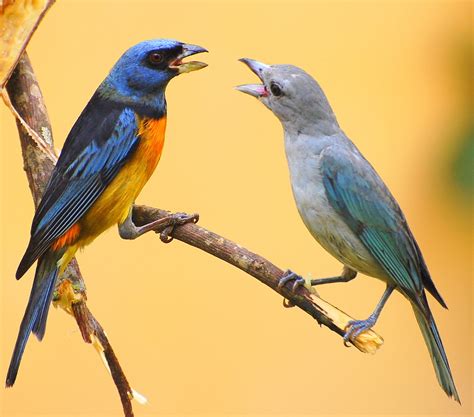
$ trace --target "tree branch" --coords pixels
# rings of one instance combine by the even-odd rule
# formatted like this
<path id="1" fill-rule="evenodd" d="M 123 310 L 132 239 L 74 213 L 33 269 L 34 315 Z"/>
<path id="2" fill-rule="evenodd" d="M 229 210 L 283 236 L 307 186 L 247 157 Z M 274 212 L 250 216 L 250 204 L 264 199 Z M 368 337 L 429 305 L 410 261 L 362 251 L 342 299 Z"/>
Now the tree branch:
<path id="1" fill-rule="evenodd" d="M 27 55 L 25 52 L 20 59 L 6 86 L 10 99 L 16 110 L 31 128 L 40 135 L 49 148 L 49 152 L 45 152 L 31 136 L 23 124 L 17 120 L 17 124 L 23 156 L 24 166 L 35 204 L 37 206 L 55 164 L 50 156 L 54 151 L 51 125 L 39 86 Z M 85 343 L 93 343 L 100 354 L 104 356 L 118 390 L 126 417 L 133 417 L 131 401 L 135 393 L 130 387 L 103 329 L 87 307 L 86 302 L 87 298 L 85 284 L 76 260 L 73 259 L 59 280 L 54 296 L 53 303 L 75 317 Z M 141 396 L 136 398 L 141 400 Z"/>
<path id="2" fill-rule="evenodd" d="M 169 234 L 174 238 L 204 251 L 244 271 L 272 289 L 289 301 L 290 305 L 294 305 L 299 307 L 314 318 L 318 323 L 327 327 L 343 337 L 348 323 L 353 318 L 318 296 L 314 288 L 310 290 L 303 286 L 292 292 L 290 283 L 282 288 L 278 287 L 279 281 L 285 272 L 263 257 L 248 250 L 234 242 L 225 238 L 194 223 L 188 223 L 177 227 Z M 170 212 L 152 207 L 135 205 L 133 212 L 133 220 L 136 225 L 140 226 L 170 215 Z M 375 332 L 371 330 L 362 333 L 356 338 L 351 343 L 364 353 L 374 353 L 383 343 L 383 339 Z"/>

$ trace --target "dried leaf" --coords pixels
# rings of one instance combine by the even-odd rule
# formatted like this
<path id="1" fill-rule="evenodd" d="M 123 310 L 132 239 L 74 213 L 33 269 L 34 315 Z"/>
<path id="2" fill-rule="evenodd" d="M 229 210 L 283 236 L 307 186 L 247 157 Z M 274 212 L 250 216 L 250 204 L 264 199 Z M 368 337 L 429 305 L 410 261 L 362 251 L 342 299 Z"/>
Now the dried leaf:
<path id="1" fill-rule="evenodd" d="M 54 2 L 54 0 L 16 0 L 3 2 L 0 7 L 0 90 L 4 87 L 17 63 L 29 40 L 46 12 Z"/>
<path id="2" fill-rule="evenodd" d="M 39 147 L 55 162 L 55 156 L 47 145 L 42 137 L 27 124 L 12 105 L 8 96 L 4 88 L 16 65 L 31 37 L 45 13 L 51 6 L 55 0 L 21 0 L 11 1 L 9 0 L 1 3 L 0 10 L 0 93 L 5 103 L 10 109 Z"/>

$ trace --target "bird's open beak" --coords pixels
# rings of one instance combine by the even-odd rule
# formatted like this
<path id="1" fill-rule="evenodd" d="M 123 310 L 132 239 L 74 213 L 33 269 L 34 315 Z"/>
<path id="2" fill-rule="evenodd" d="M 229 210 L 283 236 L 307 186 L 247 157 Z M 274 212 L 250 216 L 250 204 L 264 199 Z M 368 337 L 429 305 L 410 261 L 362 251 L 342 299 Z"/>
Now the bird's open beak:
<path id="1" fill-rule="evenodd" d="M 258 98 L 263 97 L 268 97 L 268 92 L 264 84 L 247 84 L 241 85 L 236 87 L 237 90 L 250 95 Z M 270 66 L 252 59 L 246 58 L 242 58 L 238 60 L 246 64 L 263 82 L 263 71 L 270 68 Z"/>
<path id="2" fill-rule="evenodd" d="M 197 45 L 187 44 L 183 44 L 183 51 L 171 64 L 170 62 L 169 68 L 178 70 L 178 74 L 186 73 L 198 70 L 206 67 L 208 64 L 199 61 L 181 62 L 184 58 L 192 55 L 204 52 L 209 52 L 204 48 Z"/>

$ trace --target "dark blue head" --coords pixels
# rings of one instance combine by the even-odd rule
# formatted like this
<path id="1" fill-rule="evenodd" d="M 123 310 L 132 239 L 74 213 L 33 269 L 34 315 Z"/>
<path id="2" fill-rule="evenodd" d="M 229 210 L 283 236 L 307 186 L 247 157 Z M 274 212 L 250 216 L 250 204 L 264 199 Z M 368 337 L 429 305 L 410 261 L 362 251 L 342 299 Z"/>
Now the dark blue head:
<path id="1" fill-rule="evenodd" d="M 165 107 L 164 91 L 169 81 L 179 74 L 204 68 L 207 64 L 195 61 L 183 63 L 181 59 L 194 54 L 207 51 L 202 47 L 168 39 L 156 39 L 142 42 L 130 48 L 123 54 L 99 88 L 100 93 L 102 97 L 131 107 L 140 112 L 140 108 L 145 113 L 162 113 Z"/>

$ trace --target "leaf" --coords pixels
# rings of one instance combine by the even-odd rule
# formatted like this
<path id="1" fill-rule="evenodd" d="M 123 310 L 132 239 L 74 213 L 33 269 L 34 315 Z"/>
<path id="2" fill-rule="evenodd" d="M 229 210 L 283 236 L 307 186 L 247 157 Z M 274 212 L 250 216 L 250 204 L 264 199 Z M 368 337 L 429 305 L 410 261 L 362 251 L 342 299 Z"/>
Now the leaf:
<path id="1" fill-rule="evenodd" d="M 0 5 L 0 89 L 3 89 L 33 33 L 36 29 L 39 23 L 47 11 L 53 4 L 55 0 L 18 0 L 14 1 L 8 0 Z"/>
<path id="2" fill-rule="evenodd" d="M 4 88 L 24 51 L 32 35 L 36 29 L 44 15 L 54 2 L 54 0 L 7 0 L 0 5 L 0 93 L 5 103 L 40 148 L 54 161 L 57 160 L 55 156 L 47 145 L 42 137 L 29 126 L 12 105 L 9 96 Z"/>

